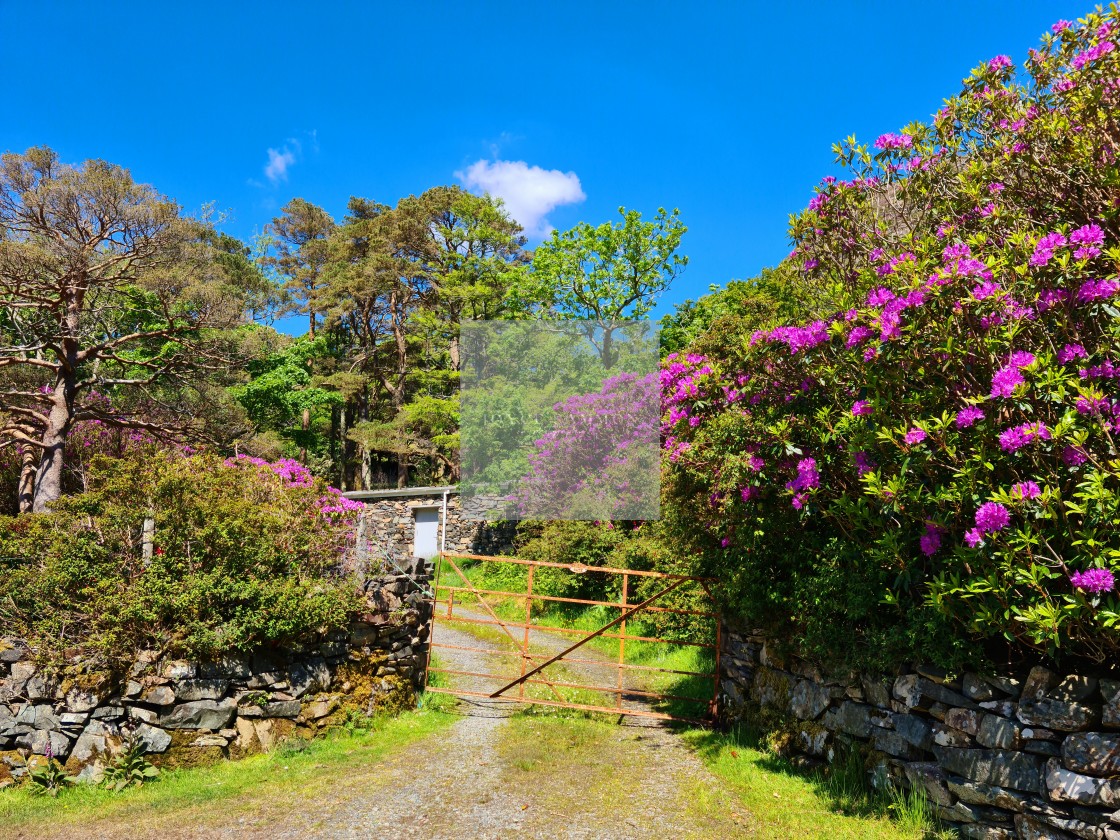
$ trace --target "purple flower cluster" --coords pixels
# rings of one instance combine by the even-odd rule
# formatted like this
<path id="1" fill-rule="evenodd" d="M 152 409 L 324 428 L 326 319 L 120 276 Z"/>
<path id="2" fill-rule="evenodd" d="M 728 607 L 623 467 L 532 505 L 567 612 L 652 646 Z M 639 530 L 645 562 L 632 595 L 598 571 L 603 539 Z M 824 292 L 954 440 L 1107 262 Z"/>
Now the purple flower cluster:
<path id="1" fill-rule="evenodd" d="M 1007 452 L 1014 452 L 1037 440 L 1047 440 L 1051 438 L 1050 430 L 1041 422 L 1029 422 L 1005 430 L 999 437 L 1001 448 Z"/>
<path id="2" fill-rule="evenodd" d="M 1067 246 L 1067 238 L 1059 232 L 1051 232 L 1040 238 L 1036 244 L 1035 249 L 1028 261 L 1032 267 L 1041 267 L 1047 265 L 1054 256 L 1055 251 L 1059 248 Z"/>
<path id="3" fill-rule="evenodd" d="M 910 135 L 902 134 L 886 133 L 879 136 L 875 142 L 875 148 L 882 150 L 901 149 L 907 149 L 912 146 L 913 140 Z"/>
<path id="4" fill-rule="evenodd" d="M 919 541 L 920 549 L 927 557 L 932 557 L 939 549 L 941 545 L 941 528 L 932 522 L 927 522 L 925 532 Z"/>
<path id="5" fill-rule="evenodd" d="M 992 398 L 1001 397 L 1011 397 L 1016 387 L 1026 382 L 1024 378 L 1017 367 L 1008 365 L 998 370 L 994 375 L 992 381 L 991 394 Z"/>
<path id="6" fill-rule="evenodd" d="M 1111 570 L 1100 568 L 1095 568 L 1084 571 L 1076 572 L 1070 575 L 1070 581 L 1073 586 L 1093 594 L 1100 594 L 1113 591 L 1115 587 L 1115 578 Z"/>
<path id="7" fill-rule="evenodd" d="M 913 427 L 904 434 L 904 442 L 909 445 L 915 445 L 920 443 L 927 438 L 927 433 L 919 427 Z"/>
<path id="8" fill-rule="evenodd" d="M 1009 56 L 1001 54 L 990 60 L 987 65 L 990 72 L 996 72 L 1001 69 L 1013 66 L 1012 60 Z"/>
<path id="9" fill-rule="evenodd" d="M 1081 344 L 1067 344 L 1058 352 L 1057 356 L 1059 363 L 1066 364 L 1078 358 L 1086 358 L 1088 354 L 1085 349 Z"/>
<path id="10" fill-rule="evenodd" d="M 1104 233 L 1098 224 L 1088 224 L 1070 233 L 1069 238 L 1070 244 L 1079 246 L 1073 255 L 1077 259 L 1089 259 L 1100 255 L 1104 240 Z"/>
<path id="11" fill-rule="evenodd" d="M 1082 284 L 1078 290 L 1076 297 L 1078 303 L 1086 304 L 1098 300 L 1104 300 L 1115 296 L 1120 290 L 1120 281 L 1113 279 L 1089 280 Z"/>
<path id="12" fill-rule="evenodd" d="M 313 483 L 313 477 L 308 469 L 297 461 L 292 459 L 284 459 L 274 462 L 270 462 L 262 458 L 238 454 L 234 458 L 226 459 L 224 463 L 228 466 L 250 465 L 268 469 L 294 487 L 310 487 Z"/>
<path id="13" fill-rule="evenodd" d="M 965 542 L 971 547 L 975 547 L 982 543 L 985 535 L 996 533 L 1005 528 L 1010 522 L 1010 514 L 1004 506 L 995 502 L 987 502 L 980 506 L 975 516 L 975 527 L 967 532 L 965 536 Z"/>
<path id="14" fill-rule="evenodd" d="M 864 416 L 872 413 L 873 409 L 869 401 L 865 400 L 858 400 L 851 406 L 851 412 L 853 416 Z"/>
<path id="15" fill-rule="evenodd" d="M 1071 61 L 1071 65 L 1074 69 L 1079 70 L 1103 56 L 1111 52 L 1115 49 L 1115 44 L 1109 41 L 1103 41 L 1075 55 Z"/>
<path id="16" fill-rule="evenodd" d="M 984 419 L 984 413 L 978 406 L 966 406 L 957 413 L 955 421 L 955 425 L 960 429 L 969 427 L 979 420 Z"/>
<path id="17" fill-rule="evenodd" d="M 1013 497 L 1024 500 L 1029 500 L 1037 498 L 1041 495 L 1041 490 L 1038 484 L 1031 480 L 1020 482 L 1012 486 L 1011 494 Z"/>

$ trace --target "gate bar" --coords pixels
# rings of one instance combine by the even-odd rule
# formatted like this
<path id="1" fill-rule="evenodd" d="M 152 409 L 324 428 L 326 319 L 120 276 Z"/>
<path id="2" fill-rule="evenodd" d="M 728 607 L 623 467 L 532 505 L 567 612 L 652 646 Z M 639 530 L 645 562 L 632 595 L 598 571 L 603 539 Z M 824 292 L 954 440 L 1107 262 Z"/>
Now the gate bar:
<path id="1" fill-rule="evenodd" d="M 605 631 L 623 621 L 652 602 L 674 590 L 684 583 L 686 579 L 678 579 L 669 586 L 644 601 L 630 610 L 623 612 L 620 616 L 553 657 L 513 682 L 490 695 L 492 697 L 497 697 L 503 692 L 517 685 L 528 677 L 533 676 L 549 665 L 582 646 Z"/>

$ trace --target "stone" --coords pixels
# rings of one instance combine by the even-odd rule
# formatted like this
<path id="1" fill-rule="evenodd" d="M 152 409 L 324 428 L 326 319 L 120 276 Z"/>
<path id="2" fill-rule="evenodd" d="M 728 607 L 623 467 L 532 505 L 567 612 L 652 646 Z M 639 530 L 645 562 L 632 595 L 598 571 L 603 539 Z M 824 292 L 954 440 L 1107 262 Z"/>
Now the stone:
<path id="1" fill-rule="evenodd" d="M 1015 818 L 1015 826 L 1018 837 L 1022 840 L 1074 840 L 1073 835 L 1060 831 L 1049 826 L 1034 817 L 1019 813 Z"/>
<path id="2" fill-rule="evenodd" d="M 35 674 L 27 680 L 23 690 L 26 697 L 31 701 L 53 699 L 57 687 L 55 682 L 39 674 Z"/>
<path id="3" fill-rule="evenodd" d="M 992 714 L 985 714 L 981 722 L 977 735 L 977 742 L 982 746 L 993 749 L 1018 749 L 1021 744 L 1021 727 L 1011 720 Z"/>
<path id="4" fill-rule="evenodd" d="M 1120 681 L 1101 679 L 1099 685 L 1104 702 L 1102 713 L 1102 726 L 1109 728 L 1120 728 Z"/>
<path id="5" fill-rule="evenodd" d="M 339 707 L 340 699 L 336 696 L 311 701 L 302 707 L 302 714 L 305 719 L 312 720 L 317 720 L 327 716 Z"/>
<path id="6" fill-rule="evenodd" d="M 176 703 L 176 696 L 174 691 L 170 686 L 164 685 L 152 686 L 141 692 L 137 702 L 158 706 L 168 706 Z"/>
<path id="7" fill-rule="evenodd" d="M 145 723 L 153 724 L 157 722 L 159 717 L 159 713 L 141 707 L 133 706 L 128 708 L 128 717 L 133 720 L 138 720 Z"/>
<path id="8" fill-rule="evenodd" d="M 241 657 L 233 656 L 225 656 L 213 662 L 202 663 L 198 670 L 198 676 L 208 679 L 230 679 L 239 680 L 248 679 L 253 673 L 250 669 L 247 660 Z"/>
<path id="9" fill-rule="evenodd" d="M 1023 742 L 1022 749 L 1027 752 L 1038 755 L 1050 757 L 1060 757 L 1061 751 L 1059 744 L 1050 741 L 1032 740 L 1027 740 Z"/>
<path id="10" fill-rule="evenodd" d="M 229 742 L 226 738 L 219 735 L 211 734 L 201 736 L 190 743 L 190 747 L 219 747 L 223 749 L 227 747 Z"/>
<path id="11" fill-rule="evenodd" d="M 864 696 L 867 702 L 880 709 L 890 709 L 891 683 L 886 679 L 875 679 L 865 675 L 861 677 L 861 684 Z"/>
<path id="12" fill-rule="evenodd" d="M 1023 685 L 1023 681 L 1017 678 L 1000 675 L 986 675 L 982 677 L 987 683 L 997 690 L 1011 697 L 1016 698 L 1020 696 Z"/>
<path id="13" fill-rule="evenodd" d="M 1020 700 L 1034 700 L 1043 698 L 1058 682 L 1058 676 L 1047 668 L 1040 666 L 1032 668 L 1023 684 Z"/>
<path id="14" fill-rule="evenodd" d="M 890 729 L 876 728 L 872 731 L 871 740 L 872 748 L 896 758 L 914 760 L 921 757 L 922 751 L 918 749 L 905 740 L 900 734 Z"/>
<path id="15" fill-rule="evenodd" d="M 789 676 L 783 672 L 774 670 L 767 667 L 759 667 L 755 673 L 755 677 L 750 686 L 750 697 L 764 707 L 770 707 L 787 708 L 791 688 Z"/>
<path id="16" fill-rule="evenodd" d="M 1058 685 L 1049 691 L 1047 696 L 1060 700 L 1069 701 L 1082 701 L 1090 698 L 1097 693 L 1098 683 L 1097 678 L 1071 675 L 1061 680 Z"/>
<path id="17" fill-rule="evenodd" d="M 997 698 L 997 692 L 990 684 L 977 674 L 969 672 L 965 674 L 962 680 L 962 693 L 971 700 L 979 702 L 992 700 Z"/>
<path id="18" fill-rule="evenodd" d="M 198 668 L 196 664 L 183 660 L 174 660 L 164 663 L 161 670 L 161 674 L 164 678 L 179 682 L 197 677 Z"/>
<path id="19" fill-rule="evenodd" d="M 798 730 L 796 737 L 799 748 L 808 755 L 820 757 L 825 755 L 827 743 L 830 735 L 829 731 L 821 727 L 815 726 L 810 728 L 804 727 Z"/>
<path id="20" fill-rule="evenodd" d="M 937 723 L 932 727 L 933 737 L 933 743 L 941 746 L 962 748 L 973 746 L 973 739 L 966 733 L 956 729 L 947 726 L 942 723 Z"/>
<path id="21" fill-rule="evenodd" d="M 122 696 L 127 699 L 138 697 L 143 688 L 142 684 L 135 680 L 127 680 Z"/>
<path id="22" fill-rule="evenodd" d="M 953 708 L 947 711 L 944 718 L 945 725 L 975 736 L 978 732 L 982 713 L 976 710 Z"/>
<path id="23" fill-rule="evenodd" d="M 35 730 L 34 732 L 19 736 L 16 740 L 17 745 L 29 749 L 34 755 L 47 755 L 48 746 L 52 755 L 58 758 L 64 757 L 70 752 L 71 740 L 61 732 L 49 730 Z"/>
<path id="24" fill-rule="evenodd" d="M 71 762 L 84 765 L 111 751 L 110 739 L 114 740 L 112 744 L 118 743 L 112 731 L 104 724 L 97 720 L 91 720 L 79 736 L 74 745 L 69 757 Z"/>
<path id="25" fill-rule="evenodd" d="M 291 694 L 297 698 L 314 691 L 325 691 L 330 688 L 331 672 L 325 661 L 320 656 L 303 663 L 298 663 L 290 668 L 288 680 L 291 687 Z"/>
<path id="26" fill-rule="evenodd" d="M 936 746 L 932 748 L 940 765 L 948 771 L 975 782 L 1029 792 L 1040 792 L 1042 785 L 1042 762 L 1037 757 L 1014 751 L 975 749 L 956 749 Z"/>
<path id="27" fill-rule="evenodd" d="M 1069 836 L 1091 840 L 1102 840 L 1102 829 L 1096 825 L 1059 812 L 1042 811 L 1036 808 L 1031 814 L 1035 819 L 1060 832 L 1066 832 L 1060 836 Z"/>
<path id="28" fill-rule="evenodd" d="M 830 701 L 828 689 L 809 680 L 798 680 L 791 691 L 789 705 L 790 712 L 800 720 L 813 720 L 820 716 L 828 706 Z"/>
<path id="29" fill-rule="evenodd" d="M 896 679 L 892 690 L 893 696 L 910 709 L 928 710 L 935 703 L 939 702 L 949 706 L 968 708 L 977 708 L 976 704 L 954 690 L 916 674 L 907 674 Z"/>
<path id="30" fill-rule="evenodd" d="M 1063 769 L 1057 760 L 1052 758 L 1046 764 L 1045 784 L 1050 799 L 1057 802 L 1072 802 L 1093 807 L 1111 808 L 1120 806 L 1120 780 L 1105 780 Z"/>
<path id="31" fill-rule="evenodd" d="M 113 720 L 125 716 L 125 708 L 121 706 L 104 706 L 96 709 L 91 713 L 91 718 L 99 720 Z"/>
<path id="32" fill-rule="evenodd" d="M 231 720 L 236 710 L 236 705 L 232 698 L 220 701 L 208 700 L 192 701 L 178 705 L 160 717 L 160 726 L 171 729 L 204 729 L 217 730 L 225 727 Z"/>
<path id="33" fill-rule="evenodd" d="M 61 721 L 54 711 L 52 706 L 44 704 L 26 704 L 15 718 L 15 723 L 20 724 L 33 730 L 47 730 L 56 731 L 62 728 Z"/>
<path id="34" fill-rule="evenodd" d="M 976 823 L 963 825 L 958 828 L 959 836 L 965 840 L 1019 840 L 1016 832 L 996 826 Z"/>
<path id="35" fill-rule="evenodd" d="M 932 731 L 931 726 L 916 716 L 908 714 L 893 714 L 894 727 L 898 734 L 906 741 L 919 749 L 928 750 L 932 745 Z"/>
<path id="36" fill-rule="evenodd" d="M 975 823 L 979 821 L 981 815 L 978 810 L 962 802 L 958 802 L 949 807 L 946 807 L 934 804 L 931 807 L 932 812 L 936 815 L 939 820 L 957 823 Z"/>
<path id="37" fill-rule="evenodd" d="M 924 791 L 931 802 L 943 806 L 952 806 L 953 798 L 947 785 L 945 773 L 937 764 L 930 762 L 909 762 L 903 765 L 903 770 L 910 785 L 914 788 Z"/>
<path id="38" fill-rule="evenodd" d="M 83 728 L 89 717 L 89 712 L 64 712 L 58 716 L 61 725 L 63 729 Z"/>
<path id="39" fill-rule="evenodd" d="M 1105 777 L 1120 776 L 1120 734 L 1115 735 L 1100 733 L 1077 733 L 1069 735 L 1062 743 L 1061 752 L 1064 766 L 1071 771 Z"/>
<path id="40" fill-rule="evenodd" d="M 226 679 L 198 679 L 188 678 L 177 682 L 175 688 L 175 695 L 180 702 L 187 702 L 201 700 L 216 700 L 221 698 L 229 688 L 230 681 Z"/>
<path id="41" fill-rule="evenodd" d="M 76 687 L 68 691 L 65 698 L 66 705 L 71 711 L 78 712 L 88 712 L 94 710 L 99 704 L 101 699 L 94 691 L 85 691 Z"/>
<path id="42" fill-rule="evenodd" d="M 1010 811 L 1020 812 L 1024 810 L 1027 799 L 1024 795 L 1001 787 L 971 781 L 964 779 L 950 779 L 947 784 L 948 790 L 962 801 L 974 805 L 999 808 Z"/>
<path id="43" fill-rule="evenodd" d="M 166 730 L 144 723 L 136 728 L 135 733 L 138 739 L 143 742 L 148 753 L 163 753 L 169 748 L 172 742 L 172 737 Z"/>
<path id="44" fill-rule="evenodd" d="M 871 733 L 870 715 L 871 707 L 850 701 L 845 701 L 840 706 L 830 710 L 822 720 L 822 725 L 833 731 L 841 731 L 860 738 L 868 738 Z"/>
<path id="45" fill-rule="evenodd" d="M 1027 727 L 1022 729 L 1021 734 L 1024 739 L 1059 741 L 1065 737 L 1054 732 L 1040 727 Z"/>
<path id="46" fill-rule="evenodd" d="M 1007 700 L 1001 700 L 999 701 L 990 701 L 982 702 L 978 705 L 984 710 L 1002 717 L 1009 718 L 1014 717 L 1018 707 L 1017 703 Z"/>
<path id="47" fill-rule="evenodd" d="M 1037 699 L 1025 699 L 1021 701 L 1016 715 L 1019 721 L 1028 726 L 1035 726 L 1068 732 L 1090 729 L 1100 718 L 1100 711 L 1095 707 L 1071 701 L 1065 701 L 1047 697 Z"/>

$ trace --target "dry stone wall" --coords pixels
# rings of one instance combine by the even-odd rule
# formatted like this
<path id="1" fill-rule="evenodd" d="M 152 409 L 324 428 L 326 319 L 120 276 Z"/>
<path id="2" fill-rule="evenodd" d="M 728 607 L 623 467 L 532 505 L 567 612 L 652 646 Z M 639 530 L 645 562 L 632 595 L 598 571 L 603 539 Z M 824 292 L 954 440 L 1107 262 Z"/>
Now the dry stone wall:
<path id="1" fill-rule="evenodd" d="M 38 666 L 34 652 L 21 638 L 0 638 L 0 787 L 18 780 L 28 764 L 54 757 L 82 780 L 94 780 L 119 751 L 126 735 L 143 740 L 153 764 L 167 768 L 208 763 L 266 750 L 287 737 L 311 738 L 344 722 L 352 715 L 365 715 L 411 707 L 425 674 L 432 606 L 424 591 L 431 579 L 422 564 L 406 573 L 368 581 L 369 612 L 355 617 L 349 627 L 284 649 L 264 650 L 250 656 L 230 656 L 211 663 L 164 659 L 156 651 L 141 651 L 126 673 L 114 676 L 93 671 L 78 661 L 56 671 Z"/>
<path id="2" fill-rule="evenodd" d="M 1120 840 L 1120 678 L 1055 673 L 1040 666 L 1017 676 L 992 676 L 970 673 L 954 679 L 936 669 L 918 668 L 890 679 L 862 674 L 832 680 L 808 663 L 781 657 L 772 644 L 760 635 L 726 627 L 722 635 L 721 664 L 722 706 L 726 720 L 751 719 L 785 734 L 790 748 L 808 765 L 832 760 L 840 751 L 855 749 L 862 753 L 874 783 L 917 787 L 924 791 L 938 816 L 965 837 L 987 840 Z"/>

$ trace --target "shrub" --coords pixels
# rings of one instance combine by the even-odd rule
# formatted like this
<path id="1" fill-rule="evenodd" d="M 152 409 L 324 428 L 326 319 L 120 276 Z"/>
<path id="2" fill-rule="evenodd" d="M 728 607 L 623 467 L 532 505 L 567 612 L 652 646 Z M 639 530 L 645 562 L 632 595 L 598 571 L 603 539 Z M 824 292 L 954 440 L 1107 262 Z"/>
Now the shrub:
<path id="1" fill-rule="evenodd" d="M 164 453 L 141 459 L 94 458 L 89 467 L 86 493 L 61 499 L 49 513 L 0 520 L 0 618 L 6 632 L 27 636 L 46 660 L 57 660 L 81 650 L 109 667 L 126 663 L 138 649 L 151 648 L 175 657 L 206 658 L 294 639 L 316 631 L 343 626 L 359 602 L 355 584 L 340 572 L 342 553 L 351 540 L 347 520 L 356 504 L 340 498 L 293 461 L 270 464 L 254 459 L 223 460 L 211 455 L 184 456 Z M 154 517 L 149 559 L 145 557 L 144 519 Z"/>
<path id="2" fill-rule="evenodd" d="M 988 656 L 1074 655 L 1102 663 L 1120 652 L 1120 608 L 1113 579 L 1120 566 L 1120 466 L 1114 441 L 1120 425 L 1116 386 L 1120 341 L 1118 220 L 1116 138 L 1120 132 L 1120 22 L 1116 10 L 1055 26 L 1016 77 L 1009 59 L 1000 55 L 975 70 L 932 121 L 879 137 L 873 151 L 851 140 L 836 148 L 852 179 L 827 178 L 791 228 L 801 283 L 846 308 L 810 323 L 700 340 L 713 352 L 669 356 L 662 372 L 668 527 L 703 572 L 725 576 L 730 607 L 835 664 L 893 665 L 912 657 L 952 665 L 980 657 L 975 641 L 985 642 Z"/>

